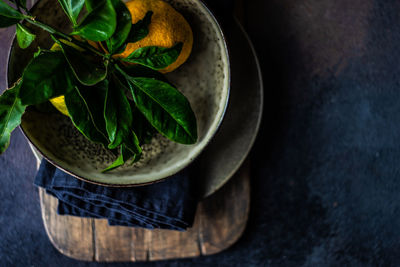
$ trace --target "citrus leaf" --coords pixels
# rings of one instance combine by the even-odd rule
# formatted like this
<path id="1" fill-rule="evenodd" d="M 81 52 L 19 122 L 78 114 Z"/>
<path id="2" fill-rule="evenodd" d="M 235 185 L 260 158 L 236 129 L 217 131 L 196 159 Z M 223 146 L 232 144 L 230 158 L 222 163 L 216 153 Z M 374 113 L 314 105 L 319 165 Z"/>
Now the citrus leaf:
<path id="1" fill-rule="evenodd" d="M 22 49 L 24 49 L 30 46 L 30 45 L 34 40 L 36 37 L 36 35 L 32 33 L 24 26 L 18 23 L 16 29 L 17 42 Z"/>
<path id="2" fill-rule="evenodd" d="M 83 85 L 92 86 L 105 79 L 107 75 L 107 69 L 108 63 L 98 56 L 85 50 L 84 51 L 80 51 L 62 42 L 58 42 L 65 56 L 65 57 L 75 76 Z"/>
<path id="3" fill-rule="evenodd" d="M 70 20 L 73 24 L 75 27 L 77 24 L 77 19 L 82 9 L 85 2 L 85 0 L 58 0 L 64 11 Z"/>
<path id="4" fill-rule="evenodd" d="M 17 23 L 24 18 L 24 15 L 11 7 L 12 6 L 7 5 L 3 0 L 0 0 L 0 28 L 4 27 L 8 27 Z"/>
<path id="5" fill-rule="evenodd" d="M 133 129 L 139 141 L 139 144 L 148 144 L 150 143 L 153 136 L 156 132 L 155 128 L 151 125 L 143 115 L 134 104 L 131 104 L 132 113 L 133 117 Z"/>
<path id="6" fill-rule="evenodd" d="M 74 79 L 73 75 L 63 54 L 59 51 L 40 51 L 31 61 L 25 69 L 23 75 L 23 79 L 19 95 L 23 104 L 28 105 L 40 104 L 50 99 L 64 94 L 70 91 L 74 88 Z"/>
<path id="7" fill-rule="evenodd" d="M 120 148 L 120 154 L 118 158 L 109 166 L 105 169 L 101 171 L 104 172 L 102 173 L 110 171 L 119 167 L 125 164 L 126 161 L 133 156 L 133 153 L 129 150 L 123 145 L 121 145 Z"/>
<path id="8" fill-rule="evenodd" d="M 87 12 L 91 12 L 96 6 L 97 3 L 98 5 L 99 1 L 100 0 L 85 0 L 85 5 Z"/>
<path id="9" fill-rule="evenodd" d="M 91 87 L 75 86 L 74 89 L 65 95 L 65 102 L 71 119 L 76 128 L 88 139 L 96 143 L 100 143 L 107 147 L 108 142 L 106 136 L 104 135 L 105 125 L 102 106 L 100 103 L 104 103 L 105 99 L 105 92 L 107 89 L 107 82 L 102 82 L 100 87 L 100 83 L 96 88 Z"/>
<path id="10" fill-rule="evenodd" d="M 139 77 L 154 78 L 161 81 L 168 83 L 170 83 L 163 74 L 158 71 L 149 68 L 141 65 L 135 64 L 136 65 L 123 66 L 119 66 L 125 73 L 132 77 Z"/>
<path id="11" fill-rule="evenodd" d="M 140 146 L 140 142 L 136 134 L 132 129 L 130 132 L 130 136 L 128 136 L 128 138 L 124 140 L 124 145 L 136 156 L 134 161 L 133 163 L 137 161 L 140 157 L 142 153 L 142 149 Z"/>
<path id="12" fill-rule="evenodd" d="M 79 85 L 80 90 L 79 90 L 89 109 L 92 115 L 92 118 L 97 130 L 107 139 L 106 123 L 104 116 L 104 107 L 106 99 L 106 95 L 109 82 L 105 80 L 93 86 L 87 86 Z"/>
<path id="13" fill-rule="evenodd" d="M 121 59 L 121 60 L 126 62 L 140 64 L 155 70 L 159 70 L 165 68 L 177 60 L 182 49 L 183 44 L 181 42 L 170 48 L 166 48 L 154 46 L 143 47 L 138 49 L 131 53 L 128 57 Z"/>
<path id="14" fill-rule="evenodd" d="M 124 143 L 134 154 L 141 154 L 141 149 L 136 134 L 132 130 L 132 111 L 128 100 L 125 94 L 123 85 L 115 75 L 112 75 L 110 85 L 108 88 L 106 96 L 106 101 L 104 113 L 107 131 L 110 143 L 108 148 L 113 149 Z"/>
<path id="15" fill-rule="evenodd" d="M 197 140 L 197 124 L 195 115 L 190 106 L 190 104 L 183 94 L 182 94 L 175 88 L 169 84 L 155 79 L 150 78 L 132 77 L 126 74 L 122 69 L 117 66 L 118 70 L 124 75 L 128 84 L 137 107 L 151 124 L 155 128 L 162 134 L 173 141 L 184 144 L 194 144 Z"/>
<path id="16" fill-rule="evenodd" d="M 129 33 L 129 36 L 126 42 L 133 43 L 141 40 L 147 36 L 149 32 L 149 26 L 151 22 L 151 18 L 153 14 L 153 12 L 152 11 L 148 11 L 145 15 L 143 19 L 132 25 L 132 27 Z"/>
<path id="17" fill-rule="evenodd" d="M 122 144 L 120 147 L 120 154 L 118 158 L 108 167 L 106 169 L 102 170 L 103 173 L 106 172 L 110 171 L 119 167 L 125 164 L 129 159 L 133 157 L 134 158 L 133 163 L 139 160 L 141 155 L 142 154 L 135 154 L 131 152 L 132 151 L 128 149 L 126 145 Z"/>
<path id="18" fill-rule="evenodd" d="M 8 148 L 10 141 L 11 132 L 21 123 L 21 118 L 25 111 L 26 106 L 22 105 L 21 101 L 18 96 L 21 84 L 21 81 L 13 87 L 5 91 L 0 97 L 0 154 L 4 152 Z"/>
<path id="19" fill-rule="evenodd" d="M 110 0 L 103 0 L 93 8 L 78 26 L 74 28 L 74 32 L 71 34 L 79 35 L 86 39 L 94 41 L 104 41 L 110 38 L 113 34 L 116 28 L 117 21 L 116 14 L 115 10 Z"/>
<path id="20" fill-rule="evenodd" d="M 131 22 L 132 20 L 130 12 L 124 3 L 120 0 L 111 0 L 117 15 L 117 26 L 115 31 L 111 38 L 106 41 L 109 52 L 112 54 L 118 50 L 125 42 L 128 37 L 131 30 L 132 24 Z"/>

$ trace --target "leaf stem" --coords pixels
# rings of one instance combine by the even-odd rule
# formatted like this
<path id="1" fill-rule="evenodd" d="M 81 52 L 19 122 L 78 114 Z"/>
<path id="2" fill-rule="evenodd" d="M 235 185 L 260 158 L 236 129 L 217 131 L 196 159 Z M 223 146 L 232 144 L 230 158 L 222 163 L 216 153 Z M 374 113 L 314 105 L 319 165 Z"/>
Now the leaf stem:
<path id="1" fill-rule="evenodd" d="M 30 23 L 52 34 L 63 38 L 69 41 L 72 41 L 72 37 L 69 36 L 63 33 L 59 32 L 51 27 L 39 21 L 38 21 L 33 17 L 29 16 L 25 16 L 25 20 Z"/>
<path id="2" fill-rule="evenodd" d="M 106 55 L 97 50 L 93 47 L 86 43 L 78 40 L 69 35 L 63 33 L 56 30 L 48 25 L 41 22 L 35 19 L 34 17 L 30 16 L 25 16 L 25 20 L 30 23 L 54 35 L 55 36 L 62 38 L 72 43 L 73 43 L 82 48 L 89 50 L 94 53 L 102 57 L 105 57 Z"/>

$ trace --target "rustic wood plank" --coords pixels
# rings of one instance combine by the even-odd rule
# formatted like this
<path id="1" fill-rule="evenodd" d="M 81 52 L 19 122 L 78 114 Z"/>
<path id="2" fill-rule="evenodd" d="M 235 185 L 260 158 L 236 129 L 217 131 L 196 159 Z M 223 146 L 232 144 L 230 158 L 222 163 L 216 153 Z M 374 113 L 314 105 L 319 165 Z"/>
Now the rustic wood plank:
<path id="1" fill-rule="evenodd" d="M 102 262 L 119 261 L 123 262 L 134 261 L 135 259 L 132 252 L 133 248 L 133 238 L 134 232 L 133 228 L 125 227 L 109 227 L 107 220 L 95 220 L 95 230 L 94 234 L 95 246 L 95 260 Z"/>
<path id="2" fill-rule="evenodd" d="M 244 232 L 246 225 L 250 208 L 250 195 L 249 170 L 251 169 L 247 160 L 238 172 L 227 185 L 220 189 L 217 193 L 206 199 L 202 202 L 197 212 L 200 218 L 199 234 L 202 254 L 207 255 L 215 254 L 229 247 L 237 241 Z"/>
<path id="3" fill-rule="evenodd" d="M 57 215 L 57 200 L 40 189 L 41 206 L 45 228 L 53 245 L 62 253 L 70 257 L 80 260 L 86 260 L 106 262 L 150 261 L 192 257 L 215 254 L 227 248 L 237 241 L 244 231 L 247 221 L 250 203 L 250 184 L 249 165 L 247 161 L 242 167 L 238 173 L 218 192 L 200 203 L 196 215 L 194 226 L 186 232 L 181 232 L 165 230 L 151 230 L 114 226 L 109 226 L 106 220 L 85 219 L 69 216 L 63 216 Z"/>
<path id="4" fill-rule="evenodd" d="M 133 246 L 133 251 L 132 253 L 134 257 L 134 261 L 149 261 L 150 257 L 150 252 L 152 240 L 153 231 L 151 230 L 136 228 L 132 228 L 134 229 L 133 242 L 132 240 Z"/>
<path id="5" fill-rule="evenodd" d="M 63 254 L 72 258 L 89 261 L 94 260 L 94 254 L 92 233 L 93 219 L 87 219 L 70 216 L 61 216 L 57 214 L 57 210 L 58 200 L 50 195 L 46 194 L 45 190 L 40 188 L 39 191 L 40 200 L 41 204 L 42 218 L 44 222 L 46 231 L 52 244 Z"/>
<path id="6" fill-rule="evenodd" d="M 199 245 L 198 246 L 199 236 L 198 232 L 199 226 L 199 221 L 196 225 L 195 223 L 192 228 L 184 232 L 161 230 L 153 230 L 152 235 L 151 244 L 149 254 L 149 261 L 165 260 L 170 259 L 183 258 L 196 257 L 201 255 Z"/>

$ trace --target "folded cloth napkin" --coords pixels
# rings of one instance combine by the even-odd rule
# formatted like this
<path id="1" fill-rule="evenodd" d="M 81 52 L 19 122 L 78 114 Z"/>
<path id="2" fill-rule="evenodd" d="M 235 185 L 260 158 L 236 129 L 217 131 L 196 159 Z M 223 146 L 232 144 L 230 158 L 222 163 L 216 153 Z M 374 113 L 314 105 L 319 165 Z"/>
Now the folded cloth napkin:
<path id="1" fill-rule="evenodd" d="M 116 225 L 138 227 L 150 229 L 158 228 L 183 231 L 192 226 L 198 201 L 193 179 L 190 179 L 190 168 L 187 168 L 175 175 L 158 183 L 141 187 L 119 188 L 106 187 L 85 182 L 63 172 L 47 161 L 43 160 L 35 179 L 35 185 L 46 189 L 46 192 L 54 196 L 59 200 L 57 213 L 61 215 L 70 215 L 93 218 L 103 218 L 107 219 L 110 225 Z"/>

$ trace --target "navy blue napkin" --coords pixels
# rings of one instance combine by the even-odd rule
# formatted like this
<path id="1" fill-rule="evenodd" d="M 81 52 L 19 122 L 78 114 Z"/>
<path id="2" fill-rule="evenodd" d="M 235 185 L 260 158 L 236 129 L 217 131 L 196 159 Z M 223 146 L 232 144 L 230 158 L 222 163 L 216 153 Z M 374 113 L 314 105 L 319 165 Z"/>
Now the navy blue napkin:
<path id="1" fill-rule="evenodd" d="M 190 167 L 169 178 L 161 182 L 146 186 L 125 188 L 116 188 L 100 186 L 82 181 L 60 170 L 50 163 L 45 160 L 43 160 L 35 179 L 35 185 L 46 189 L 46 192 L 54 196 L 59 200 L 57 213 L 61 215 L 71 215 L 92 218 L 103 218 L 107 219 L 110 225 L 116 225 L 147 228 L 152 229 L 158 228 L 183 231 L 192 226 L 198 201 L 193 179 L 190 176 Z"/>

